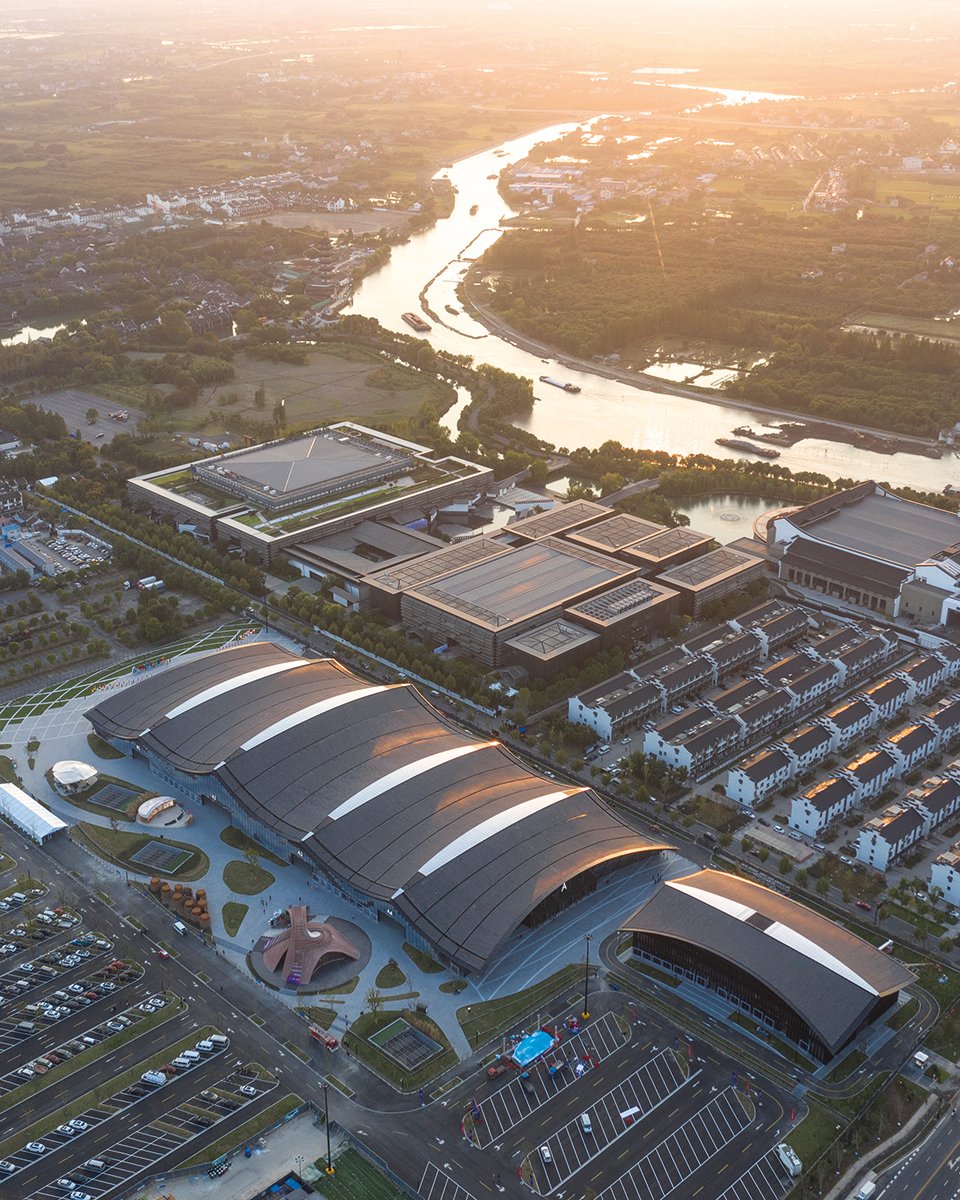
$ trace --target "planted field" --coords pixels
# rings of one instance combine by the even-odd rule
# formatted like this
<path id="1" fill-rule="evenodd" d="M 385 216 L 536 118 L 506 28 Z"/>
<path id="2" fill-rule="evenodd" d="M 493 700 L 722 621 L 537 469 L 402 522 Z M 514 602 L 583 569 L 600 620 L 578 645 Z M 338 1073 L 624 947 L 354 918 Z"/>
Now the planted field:
<path id="1" fill-rule="evenodd" d="M 237 416 L 253 421 L 269 420 L 273 407 L 283 401 L 288 431 L 341 420 L 353 420 L 378 427 L 400 419 L 414 416 L 426 402 L 442 410 L 452 405 L 456 397 L 453 387 L 408 367 L 394 364 L 370 351 L 354 347 L 340 346 L 313 350 L 306 364 L 273 363 L 241 353 L 233 361 L 235 379 L 204 390 L 196 404 L 176 411 L 176 423 L 181 429 L 216 434 L 235 427 Z M 257 402 L 258 389 L 264 389 L 260 406 Z"/>

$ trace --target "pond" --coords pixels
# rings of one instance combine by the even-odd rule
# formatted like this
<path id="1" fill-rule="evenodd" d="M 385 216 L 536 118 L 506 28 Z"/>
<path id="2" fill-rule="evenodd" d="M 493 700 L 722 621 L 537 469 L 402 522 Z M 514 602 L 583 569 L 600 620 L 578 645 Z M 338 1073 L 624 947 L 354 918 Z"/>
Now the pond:
<path id="1" fill-rule="evenodd" d="M 736 494 L 725 494 L 698 497 L 692 500 L 676 502 L 674 507 L 689 517 L 694 528 L 713 537 L 722 545 L 745 536 L 752 536 L 754 520 L 763 513 L 786 504 L 783 500 Z"/>

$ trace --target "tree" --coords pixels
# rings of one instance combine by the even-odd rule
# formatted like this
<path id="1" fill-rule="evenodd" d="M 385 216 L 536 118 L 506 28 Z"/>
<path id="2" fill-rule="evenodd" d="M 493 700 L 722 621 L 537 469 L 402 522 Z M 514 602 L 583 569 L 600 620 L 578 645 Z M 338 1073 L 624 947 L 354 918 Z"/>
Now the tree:
<path id="1" fill-rule="evenodd" d="M 95 424 L 99 417 L 99 413 L 97 408 L 91 406 L 87 409 L 85 414 L 88 424 Z"/>
<path id="2" fill-rule="evenodd" d="M 827 876 L 821 876 L 816 883 L 816 890 L 818 894 L 825 895 L 829 892 L 831 885 Z"/>
<path id="3" fill-rule="evenodd" d="M 373 1013 L 378 1013 L 383 1007 L 385 1002 L 385 998 L 383 994 L 379 989 L 372 987 L 365 993 L 365 1001 L 367 1005 Z"/>

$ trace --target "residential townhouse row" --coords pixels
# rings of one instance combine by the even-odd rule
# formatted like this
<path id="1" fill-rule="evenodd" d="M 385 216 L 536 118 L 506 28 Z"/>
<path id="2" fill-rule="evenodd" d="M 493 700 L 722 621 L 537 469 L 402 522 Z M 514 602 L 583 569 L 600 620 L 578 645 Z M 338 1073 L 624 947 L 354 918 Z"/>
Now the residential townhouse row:
<path id="1" fill-rule="evenodd" d="M 929 778 L 908 792 L 903 800 L 887 807 L 882 813 L 865 823 L 859 834 L 857 849 L 857 860 L 883 873 L 907 851 L 960 812 L 960 759 L 949 764 L 941 775 Z"/>
<path id="2" fill-rule="evenodd" d="M 791 827 L 811 838 L 819 837 L 832 823 L 882 792 L 889 783 L 908 774 L 927 759 L 948 748 L 960 732 L 960 698 L 954 696 L 915 722 L 908 723 L 889 737 L 793 798 L 788 822 Z M 877 850 L 877 861 L 869 865 L 876 865 L 883 851 Z"/>
<path id="3" fill-rule="evenodd" d="M 612 741 L 643 722 L 669 712 L 693 693 L 718 686 L 735 672 L 747 670 L 808 633 L 810 627 L 802 609 L 776 602 L 768 602 L 644 661 L 590 689 L 568 699 L 568 720 L 592 727 L 604 741 Z"/>
<path id="4" fill-rule="evenodd" d="M 897 636 L 879 629 L 849 625 L 762 669 L 753 669 L 743 681 L 681 712 L 645 726 L 643 751 L 693 778 L 718 770 L 730 757 L 763 743 L 820 708 L 833 693 L 849 690 L 902 653 L 902 644 Z M 733 797 L 747 804 L 748 788 L 734 788 Z"/>
<path id="5" fill-rule="evenodd" d="M 796 729 L 772 745 L 731 767 L 727 774 L 725 794 L 744 807 L 754 807 L 770 794 L 802 776 L 830 755 L 840 751 L 873 728 L 897 715 L 907 704 L 925 699 L 960 675 L 960 651 L 947 644 L 936 651 L 916 656 L 890 675 L 869 684 L 828 711 Z M 838 671 L 818 688 L 816 696 L 799 696 L 794 716 L 801 717 L 805 710 L 841 687 Z M 823 665 L 836 668 L 836 663 Z"/>

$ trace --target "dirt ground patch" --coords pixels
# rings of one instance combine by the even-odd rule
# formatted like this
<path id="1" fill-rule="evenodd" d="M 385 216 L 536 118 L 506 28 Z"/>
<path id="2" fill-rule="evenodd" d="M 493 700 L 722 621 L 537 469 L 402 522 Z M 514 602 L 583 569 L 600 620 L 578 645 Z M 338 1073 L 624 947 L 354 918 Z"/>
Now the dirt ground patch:
<path id="1" fill-rule="evenodd" d="M 357 212 L 332 213 L 328 212 L 286 211 L 256 218 L 257 224 L 262 220 L 271 225 L 285 229 L 305 229 L 322 230 L 329 233 L 338 233 L 350 230 L 356 233 L 377 232 L 381 230 L 392 230 L 405 223 L 412 216 L 409 212 L 394 210 L 365 210 Z"/>
<path id="2" fill-rule="evenodd" d="M 241 352 L 234 361 L 235 379 L 204 390 L 197 404 L 177 411 L 176 422 L 181 428 L 215 434 L 228 431 L 238 415 L 250 420 L 269 420 L 275 404 L 284 401 L 288 431 L 340 420 L 352 420 L 377 426 L 414 415 L 426 401 L 445 408 L 453 404 L 457 395 L 451 386 L 404 366 L 393 364 L 369 351 L 350 346 L 333 349 L 322 348 L 311 352 L 310 361 L 302 366 L 264 361 Z M 257 407 L 254 396 L 261 385 L 266 391 L 264 407 Z"/>

